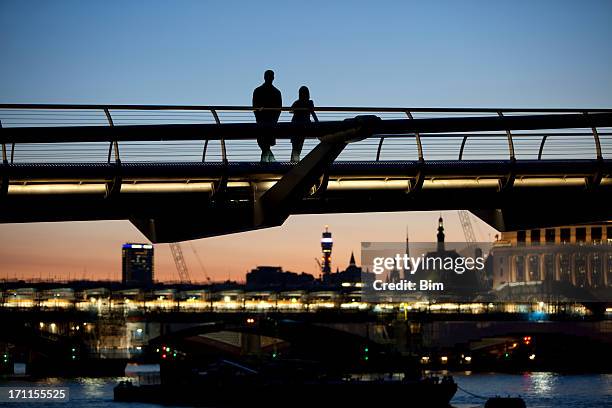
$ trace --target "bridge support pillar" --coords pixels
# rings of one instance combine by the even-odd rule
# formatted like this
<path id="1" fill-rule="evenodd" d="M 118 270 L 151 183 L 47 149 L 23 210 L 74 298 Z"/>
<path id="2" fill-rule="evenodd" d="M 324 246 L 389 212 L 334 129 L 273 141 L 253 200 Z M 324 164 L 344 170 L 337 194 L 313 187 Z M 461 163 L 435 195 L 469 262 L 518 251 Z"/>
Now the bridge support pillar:
<path id="1" fill-rule="evenodd" d="M 255 200 L 254 211 L 254 223 L 256 227 L 267 227 L 281 225 L 288 217 L 293 206 L 299 201 L 309 196 L 316 194 L 320 195 L 327 185 L 327 172 L 329 167 L 348 144 L 352 142 L 362 140 L 372 134 L 374 125 L 381 120 L 375 116 L 360 116 L 346 121 L 354 123 L 355 127 L 320 137 L 321 142 L 294 167 L 268 190 Z"/>

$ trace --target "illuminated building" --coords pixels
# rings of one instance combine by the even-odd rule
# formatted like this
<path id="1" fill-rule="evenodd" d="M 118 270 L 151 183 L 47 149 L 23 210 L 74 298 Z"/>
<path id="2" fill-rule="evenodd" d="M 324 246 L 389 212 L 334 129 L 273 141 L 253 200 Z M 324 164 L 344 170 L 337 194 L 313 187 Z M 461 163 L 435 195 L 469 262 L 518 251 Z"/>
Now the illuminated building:
<path id="1" fill-rule="evenodd" d="M 495 244 L 493 250 L 495 257 L 493 272 L 493 284 L 494 288 L 507 284 L 517 283 L 558 282 L 578 288 L 590 290 L 597 290 L 612 286 L 612 222 L 600 224 L 565 226 L 524 231 L 505 232 Z"/>
<path id="2" fill-rule="evenodd" d="M 332 233 L 328 231 L 328 226 L 326 226 L 325 230 L 322 234 L 321 243 L 322 253 L 322 263 L 321 267 L 322 275 L 323 280 L 326 281 L 331 273 L 331 256 L 333 244 Z"/>
<path id="3" fill-rule="evenodd" d="M 142 287 L 153 285 L 154 255 L 153 246 L 149 244 L 127 243 L 122 246 L 122 284 L 130 286 L 140 286 Z"/>

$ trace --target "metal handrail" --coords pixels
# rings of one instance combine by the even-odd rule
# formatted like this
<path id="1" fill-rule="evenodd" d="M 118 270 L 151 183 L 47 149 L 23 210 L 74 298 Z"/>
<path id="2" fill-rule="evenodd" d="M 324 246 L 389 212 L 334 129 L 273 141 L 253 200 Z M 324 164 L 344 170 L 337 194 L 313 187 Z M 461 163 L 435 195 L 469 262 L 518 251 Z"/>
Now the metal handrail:
<path id="1" fill-rule="evenodd" d="M 296 132 L 307 138 L 317 137 L 322 132 L 336 131 L 349 125 L 341 120 L 324 121 L 308 126 L 306 130 L 286 122 L 281 122 L 276 126 L 261 126 L 254 123 L 222 123 L 218 112 L 253 112 L 254 108 L 249 106 L 205 105 L 137 105 L 63 104 L 0 104 L 0 110 L 64 110 L 58 115 L 82 114 L 86 111 L 103 111 L 110 127 L 101 126 L 93 118 L 90 125 L 66 126 L 62 124 L 39 127 L 35 118 L 30 127 L 14 126 L 4 127 L 2 136 L 3 158 L 6 164 L 8 153 L 6 143 L 12 142 L 10 159 L 13 163 L 16 143 L 101 142 L 110 142 L 108 153 L 108 162 L 114 147 L 115 162 L 120 163 L 118 141 L 203 140 L 202 161 L 206 160 L 207 149 L 210 140 L 219 140 L 223 164 L 229 163 L 225 140 L 255 139 L 255 133 L 272 132 L 276 137 L 285 138 Z M 485 131 L 505 131 L 508 145 L 508 154 L 511 160 L 515 160 L 514 139 L 523 136 L 542 136 L 537 158 L 541 160 L 545 143 L 549 136 L 587 136 L 579 133 L 543 133 L 513 134 L 510 130 L 529 130 L 563 128 L 590 128 L 598 160 L 603 158 L 602 144 L 600 134 L 608 136 L 607 132 L 599 133 L 597 127 L 612 127 L 611 115 L 612 109 L 534 108 L 433 108 L 425 107 L 409 108 L 387 107 L 315 107 L 316 112 L 359 113 L 375 112 L 380 113 L 395 113 L 406 115 L 408 119 L 386 119 L 384 127 L 378 128 L 373 138 L 379 138 L 375 161 L 380 161 L 382 147 L 386 137 L 404 137 L 415 138 L 419 161 L 424 161 L 422 138 L 451 136 L 463 138 L 459 152 L 459 160 L 463 159 L 468 137 L 472 138 L 503 136 L 498 133 L 481 133 Z M 132 110 L 148 111 L 185 110 L 209 112 L 216 123 L 178 124 L 131 124 L 115 126 L 109 110 L 119 111 Z M 466 115 L 460 117 L 444 115 L 420 119 L 414 119 L 413 113 L 450 113 L 467 113 L 496 114 L 477 117 Z M 267 109 L 294 112 L 300 108 L 283 107 Z M 519 116 L 503 114 L 524 113 Z M 18 115 L 29 116 L 19 111 Z M 56 113 L 42 113 L 48 116 Z M 532 123 L 525 126 L 526 121 Z M 554 121 L 554 126 L 548 127 Z"/>
<path id="2" fill-rule="evenodd" d="M 254 139 L 259 134 L 265 134 L 277 137 L 287 137 L 291 134 L 312 137 L 316 137 L 343 130 L 354 125 L 341 120 L 315 122 L 304 125 L 282 122 L 275 125 L 261 125 L 254 123 L 230 123 L 226 124 L 188 123 L 129 125 L 115 126 L 111 128 L 97 125 L 74 126 L 18 127 L 6 128 L 2 135 L 2 141 L 13 140 L 17 134 L 20 143 L 87 142 L 109 141 L 114 139 L 139 141 L 152 140 L 201 140 L 212 135 L 216 139 Z M 468 117 L 470 116 L 411 119 L 387 119 L 375 124 L 374 135 L 394 134 L 413 135 L 417 133 L 471 132 L 573 128 L 612 127 L 612 113 L 597 112 L 586 116 L 582 113 L 550 115 L 536 115 Z M 44 137 L 32 135 L 42 133 L 44 129 Z"/>
<path id="3" fill-rule="evenodd" d="M 466 113 L 496 113 L 500 111 L 507 113 L 559 113 L 612 112 L 612 108 L 500 108 L 478 107 L 458 108 L 436 107 L 352 107 L 342 106 L 338 107 L 320 106 L 315 107 L 315 111 L 358 112 L 388 112 L 405 113 L 406 111 L 417 112 L 447 113 L 451 112 Z M 102 110 L 106 109 L 115 110 L 196 110 L 209 111 L 213 110 L 220 111 L 254 111 L 253 106 L 225 105 L 146 105 L 124 104 L 33 104 L 1 103 L 0 109 L 45 109 L 54 110 L 69 109 Z M 273 110 L 290 111 L 299 110 L 300 108 L 283 107 L 279 108 L 256 108 Z"/>

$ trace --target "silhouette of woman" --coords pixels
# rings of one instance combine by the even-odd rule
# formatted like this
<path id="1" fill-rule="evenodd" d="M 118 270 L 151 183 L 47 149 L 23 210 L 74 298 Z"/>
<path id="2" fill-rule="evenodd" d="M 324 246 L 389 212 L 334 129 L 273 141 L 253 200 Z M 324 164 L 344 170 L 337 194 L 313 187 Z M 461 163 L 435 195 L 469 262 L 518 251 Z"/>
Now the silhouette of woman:
<path id="1" fill-rule="evenodd" d="M 314 104 L 310 97 L 309 89 L 305 86 L 300 86 L 298 94 L 298 99 L 291 106 L 293 114 L 292 123 L 311 123 L 310 116 L 312 116 L 315 122 L 319 122 L 314 109 Z M 292 136 L 291 141 L 292 145 L 291 162 L 297 162 L 300 160 L 300 156 L 304 141 L 304 136 Z"/>

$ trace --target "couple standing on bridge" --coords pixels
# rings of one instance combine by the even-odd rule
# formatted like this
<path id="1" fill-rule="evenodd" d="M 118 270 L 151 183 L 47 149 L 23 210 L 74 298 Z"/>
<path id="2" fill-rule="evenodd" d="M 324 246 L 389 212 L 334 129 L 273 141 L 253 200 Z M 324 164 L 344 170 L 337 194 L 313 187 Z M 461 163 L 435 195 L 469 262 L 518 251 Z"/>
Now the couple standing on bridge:
<path id="1" fill-rule="evenodd" d="M 273 125 L 277 123 L 281 113 L 282 101 L 281 92 L 272 84 L 274 79 L 274 73 L 271 69 L 264 72 L 264 83 L 255 89 L 253 93 L 252 104 L 257 124 L 262 124 Z M 291 123 L 310 123 L 311 114 L 315 122 L 319 122 L 314 110 L 314 104 L 310 97 L 309 89 L 305 86 L 300 86 L 298 94 L 298 98 L 291 106 L 293 115 Z M 257 142 L 261 149 L 261 162 L 263 163 L 276 161 L 270 147 L 276 145 L 276 139 L 272 136 L 263 135 L 257 137 Z M 304 141 L 304 136 L 292 136 L 291 141 L 292 145 L 291 162 L 299 162 L 300 156 Z"/>

